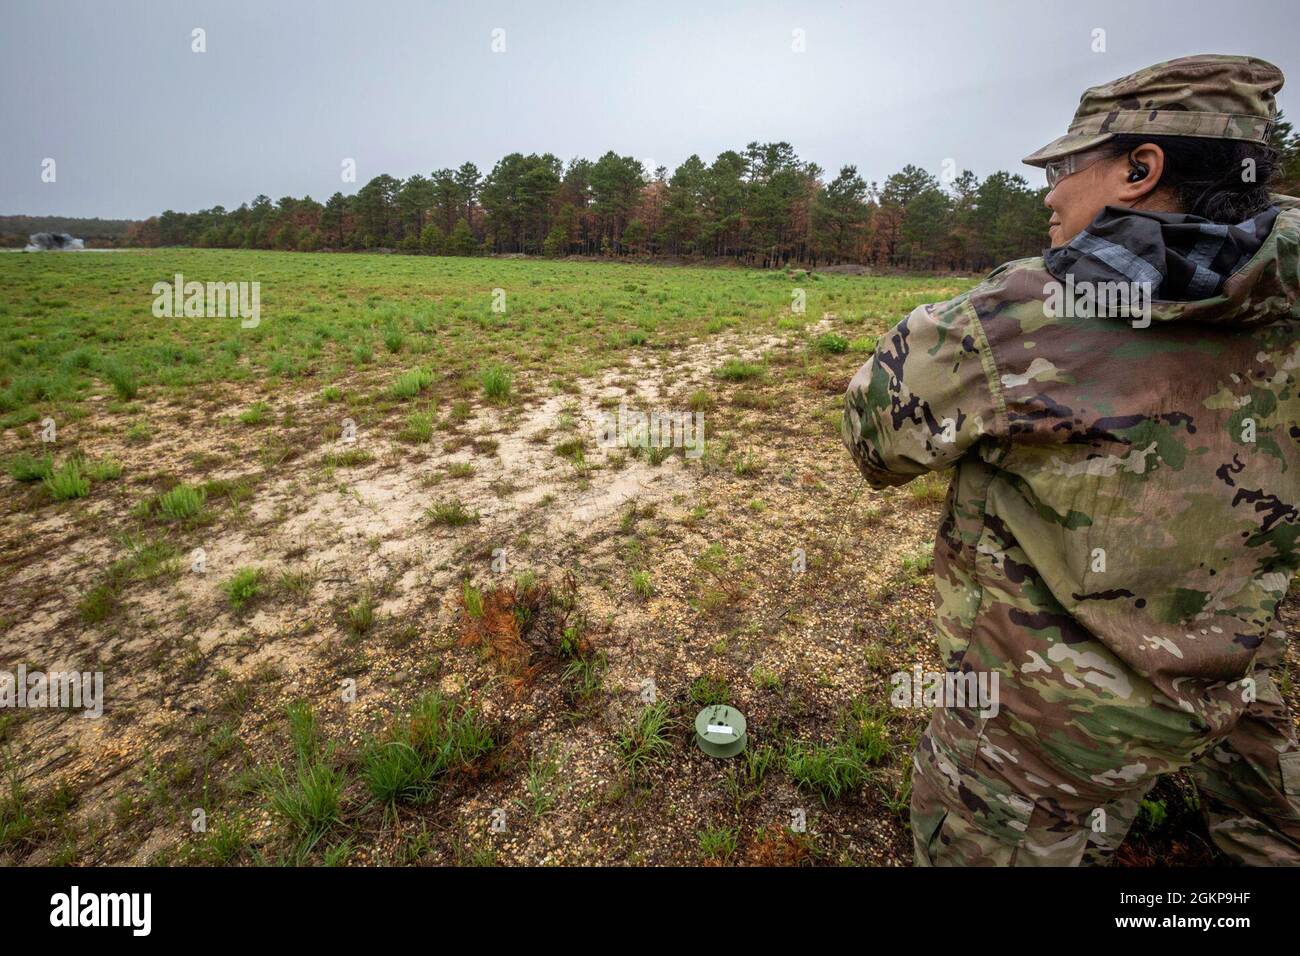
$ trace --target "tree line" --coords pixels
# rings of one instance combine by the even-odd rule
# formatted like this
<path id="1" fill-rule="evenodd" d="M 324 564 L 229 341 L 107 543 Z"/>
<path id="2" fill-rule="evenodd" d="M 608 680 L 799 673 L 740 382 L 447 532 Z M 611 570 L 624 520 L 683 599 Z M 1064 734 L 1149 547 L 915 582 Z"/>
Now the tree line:
<path id="1" fill-rule="evenodd" d="M 1010 259 L 1039 253 L 1047 242 L 1046 187 L 1033 188 L 1024 177 L 999 170 L 983 178 L 950 169 L 943 180 L 912 164 L 878 182 L 867 182 L 851 164 L 829 179 L 817 164 L 801 160 L 789 143 L 754 143 L 739 151 L 725 151 L 708 164 L 693 154 L 670 174 L 664 166 L 648 171 L 639 160 L 610 151 L 595 161 L 575 157 L 566 164 L 551 153 L 506 155 L 485 175 L 472 163 L 400 179 L 383 173 L 349 196 L 338 191 L 325 202 L 285 196 L 275 203 L 264 194 L 232 211 L 219 206 L 193 213 L 167 212 L 131 226 L 127 241 L 132 244 L 314 251 L 388 248 L 411 254 L 464 255 L 512 253 L 549 256 L 668 257 L 731 261 L 757 267 L 851 263 L 891 269 L 983 271 Z M 1300 183 L 1300 138 L 1284 120 L 1273 135 L 1283 154 L 1282 181 Z"/>

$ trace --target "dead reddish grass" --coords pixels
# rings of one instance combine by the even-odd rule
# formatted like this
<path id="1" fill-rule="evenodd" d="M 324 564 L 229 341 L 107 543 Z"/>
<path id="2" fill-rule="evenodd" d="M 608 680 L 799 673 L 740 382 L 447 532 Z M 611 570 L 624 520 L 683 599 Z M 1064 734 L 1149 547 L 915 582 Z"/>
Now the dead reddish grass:
<path id="1" fill-rule="evenodd" d="M 508 678 L 515 693 L 521 694 L 545 668 L 564 659 L 585 654 L 589 649 L 585 618 L 577 609 L 577 584 L 571 573 L 556 588 L 542 581 L 516 582 L 512 585 L 495 587 L 482 594 L 482 613 L 474 613 L 463 588 L 458 598 L 459 646 L 484 648 L 499 671 Z"/>
<path id="2" fill-rule="evenodd" d="M 813 858 L 806 835 L 794 833 L 786 829 L 769 829 L 760 832 L 750 844 L 746 852 L 745 863 L 752 866 L 763 867 L 793 867 L 811 865 Z"/>

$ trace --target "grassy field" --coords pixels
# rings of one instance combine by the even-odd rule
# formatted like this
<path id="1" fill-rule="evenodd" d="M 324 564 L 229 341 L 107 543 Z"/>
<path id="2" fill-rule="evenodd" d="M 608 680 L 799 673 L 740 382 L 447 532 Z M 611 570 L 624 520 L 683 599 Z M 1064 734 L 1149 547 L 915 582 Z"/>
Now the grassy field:
<path id="1" fill-rule="evenodd" d="M 0 256 L 1 668 L 102 670 L 106 701 L 102 720 L 39 708 L 0 711 L 0 861 L 33 863 L 898 864 L 911 861 L 907 814 L 909 749 L 927 714 L 888 707 L 889 673 L 917 665 L 936 670 L 928 555 L 947 480 L 941 475 L 881 494 L 862 486 L 837 435 L 842 391 L 881 333 L 917 304 L 957 295 L 974 279 L 864 277 L 518 260 L 166 250 L 122 253 Z M 237 318 L 155 318 L 151 287 L 178 274 L 189 280 L 261 282 L 261 324 L 244 329 Z M 1162 783 L 1123 859 L 1208 860 L 1182 780 Z M 707 434 L 703 453 L 598 444 L 599 417 L 619 407 L 701 412 Z M 750 744 L 743 758 L 713 761 L 693 747 L 689 723 L 703 704 L 727 701 L 747 714 Z"/>

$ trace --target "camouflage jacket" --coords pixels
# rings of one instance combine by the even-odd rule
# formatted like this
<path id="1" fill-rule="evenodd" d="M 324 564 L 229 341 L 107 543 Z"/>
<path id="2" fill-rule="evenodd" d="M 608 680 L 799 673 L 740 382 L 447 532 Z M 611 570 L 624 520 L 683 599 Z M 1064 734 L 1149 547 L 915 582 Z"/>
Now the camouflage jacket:
<path id="1" fill-rule="evenodd" d="M 955 468 L 934 550 L 940 651 L 949 669 L 1001 672 L 1001 729 L 1027 746 L 1026 760 L 1100 791 L 1184 765 L 1232 728 L 1243 707 L 1243 686 L 1300 557 L 1300 201 L 1276 196 L 1282 211 L 1259 251 L 1209 300 L 1152 303 L 1150 325 L 1140 329 L 1125 319 L 1048 317 L 1044 304 L 1052 278 L 1039 257 L 1001 266 L 976 288 L 947 302 L 919 307 L 882 338 L 847 390 L 842 437 L 873 487 L 902 484 L 923 472 Z M 1114 751 L 1137 741 L 1142 753 L 1117 771 Z"/>

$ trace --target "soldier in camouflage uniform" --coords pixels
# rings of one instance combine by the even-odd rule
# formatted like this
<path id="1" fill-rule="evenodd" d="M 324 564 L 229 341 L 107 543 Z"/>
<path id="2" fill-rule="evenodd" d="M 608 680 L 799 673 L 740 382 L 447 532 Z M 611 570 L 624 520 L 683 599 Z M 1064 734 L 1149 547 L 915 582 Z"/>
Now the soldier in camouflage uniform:
<path id="1" fill-rule="evenodd" d="M 927 471 L 954 469 L 934 558 L 940 652 L 950 673 L 997 672 L 998 710 L 938 706 L 913 758 L 912 828 L 918 865 L 1072 865 L 1105 862 L 1123 839 L 1156 777 L 1191 767 L 1214 841 L 1241 863 L 1300 864 L 1300 749 L 1273 677 L 1286 644 L 1275 615 L 1300 556 L 1300 201 L 1263 192 L 1263 210 L 1227 223 L 1195 214 L 1204 205 L 1159 183 L 1180 141 L 1263 156 L 1283 78 L 1275 66 L 1250 57 L 1200 56 L 1165 62 L 1085 93 L 1069 133 L 1025 160 L 1048 168 L 1053 247 L 1041 257 L 1009 262 L 955 300 L 919 307 L 887 334 L 847 390 L 842 437 L 872 487 L 902 484 Z M 1090 310 L 1080 291 L 1108 281 L 1148 285 L 1146 311 L 1137 300 Z M 1098 210 L 1060 198 L 1091 193 Z M 1218 189 L 1237 190 L 1231 168 Z"/>

